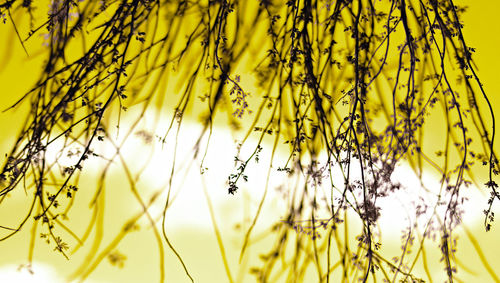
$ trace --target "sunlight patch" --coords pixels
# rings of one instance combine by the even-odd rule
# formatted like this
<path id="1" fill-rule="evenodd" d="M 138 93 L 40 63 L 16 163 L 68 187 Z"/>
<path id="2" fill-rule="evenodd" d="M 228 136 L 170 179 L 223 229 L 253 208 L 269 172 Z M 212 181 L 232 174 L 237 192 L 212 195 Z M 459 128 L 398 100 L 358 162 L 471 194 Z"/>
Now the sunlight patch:
<path id="1" fill-rule="evenodd" d="M 46 283 L 61 283 L 65 282 L 57 273 L 56 269 L 48 265 L 37 263 L 35 263 L 33 267 L 25 266 L 8 265 L 0 267 L 0 278 L 2 282 L 14 283 L 15 282 Z"/>

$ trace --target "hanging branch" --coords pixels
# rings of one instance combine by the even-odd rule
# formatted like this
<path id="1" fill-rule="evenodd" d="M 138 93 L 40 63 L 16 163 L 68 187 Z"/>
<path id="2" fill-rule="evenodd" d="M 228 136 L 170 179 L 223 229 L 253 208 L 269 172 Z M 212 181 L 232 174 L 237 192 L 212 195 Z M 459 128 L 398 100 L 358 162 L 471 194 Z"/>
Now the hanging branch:
<path id="1" fill-rule="evenodd" d="M 416 232 L 421 237 L 419 255 L 429 234 L 439 231 L 441 238 L 440 246 L 449 280 L 453 282 L 455 267 L 453 230 L 461 221 L 462 188 L 474 183 L 474 161 L 489 167 L 486 185 L 491 194 L 485 214 L 485 228 L 490 231 L 495 200 L 500 198 L 494 176 L 498 174 L 498 160 L 493 149 L 495 138 L 495 120 L 493 108 L 476 73 L 472 56 L 474 49 L 466 44 L 459 19 L 465 10 L 451 1 L 392 0 L 384 2 L 368 0 L 322 1 L 318 0 L 262 1 L 255 2 L 245 0 L 185 1 L 137 0 L 99 1 L 51 0 L 47 19 L 37 19 L 32 1 L 10 0 L 0 4 L 0 18 L 12 23 L 23 48 L 40 33 L 45 39 L 47 60 L 34 87 L 6 111 L 29 103 L 30 113 L 2 167 L 0 204 L 8 202 L 7 195 L 23 189 L 31 205 L 14 227 L 0 226 L 2 241 L 19 232 L 34 218 L 34 227 L 43 227 L 42 238 L 57 245 L 53 248 L 67 257 L 68 246 L 53 228 L 59 225 L 71 233 L 57 218 L 67 216 L 78 191 L 80 174 L 89 158 L 105 160 L 109 165 L 114 159 L 121 160 L 137 201 L 153 227 L 155 221 L 135 187 L 133 175 L 121 155 L 119 143 L 114 142 L 117 154 L 109 161 L 95 150 L 95 145 L 117 137 L 128 137 L 145 113 L 154 107 L 154 101 L 177 101 L 168 129 L 163 129 L 163 143 L 177 121 L 177 133 L 182 126 L 185 114 L 195 107 L 201 108 L 203 129 L 194 150 L 196 159 L 203 137 L 208 133 L 207 154 L 216 116 L 227 114 L 228 124 L 234 132 L 245 131 L 244 138 L 239 147 L 256 146 L 250 156 L 235 157 L 236 172 L 228 172 L 228 194 L 239 194 L 250 160 L 258 161 L 268 135 L 274 135 L 273 162 L 278 144 L 287 143 L 289 157 L 277 170 L 289 176 L 304 176 L 306 180 L 302 194 L 295 188 L 289 190 L 293 196 L 286 217 L 273 230 L 279 242 L 269 254 L 262 256 L 263 267 L 251 270 L 262 281 L 271 281 L 277 258 L 284 255 L 286 246 L 291 244 L 290 227 L 297 232 L 295 246 L 310 235 L 312 245 L 306 251 L 297 249 L 289 262 L 280 267 L 297 278 L 303 277 L 306 266 L 313 265 L 320 281 L 328 281 L 333 270 L 341 265 L 344 281 L 359 279 L 365 282 L 378 276 L 394 282 L 401 277 L 417 281 L 413 266 L 404 256 L 411 246 Z M 381 239 L 375 233 L 381 213 L 378 201 L 401 190 L 403 185 L 394 181 L 392 176 L 397 166 L 403 163 L 410 164 L 421 180 L 426 163 L 442 176 L 437 202 L 429 211 L 445 206 L 445 214 L 432 214 L 440 227 L 425 226 L 419 233 L 409 228 L 405 233 L 402 254 L 393 264 L 379 253 Z M 48 150 L 60 142 L 65 150 L 74 145 L 81 146 L 76 163 L 69 166 L 47 159 Z M 341 226 L 348 231 L 348 213 L 353 213 L 363 225 L 355 245 L 349 246 L 349 234 L 340 235 L 336 229 Z M 84 236 L 72 235 L 80 243 L 86 240 L 91 231 L 103 229 L 96 219 L 100 213 L 97 203 L 104 186 L 102 180 L 92 205 L 93 217 Z M 437 127 L 443 127 L 444 146 L 435 156 L 424 142 Z M 134 127 L 122 129 L 120 122 L 130 105 L 143 105 Z M 193 280 L 185 264 L 165 233 L 165 215 L 170 203 L 170 180 L 163 218 L 163 239 L 182 264 L 187 276 Z M 243 87 L 250 79 L 237 73 L 242 64 L 256 76 L 258 93 L 251 94 Z M 162 93 L 169 78 L 175 75 L 182 77 L 180 96 Z M 244 255 L 265 198 L 246 233 L 240 260 Z M 106 255 L 101 255 L 79 269 L 85 278 Z M 338 263 L 331 266 L 330 251 L 332 243 L 343 249 Z M 30 12 L 30 28 L 14 22 L 15 14 Z M 315 188 L 326 184 L 331 194 L 329 199 L 320 200 Z M 117 238 L 115 245 L 131 230 L 128 225 Z M 324 207 L 329 214 L 326 218 L 317 216 Z M 323 241 L 318 230 L 330 230 Z M 479 110 L 482 103 L 488 106 L 488 114 Z M 327 255 L 327 270 L 319 259 Z M 258 145 L 250 145 L 250 137 L 256 137 Z M 333 181 L 343 177 L 341 188 Z M 96 253 L 101 239 L 94 239 Z M 157 247 L 164 252 L 160 239 Z M 172 168 L 171 179 L 177 173 Z M 131 226 L 138 218 L 128 221 Z"/>

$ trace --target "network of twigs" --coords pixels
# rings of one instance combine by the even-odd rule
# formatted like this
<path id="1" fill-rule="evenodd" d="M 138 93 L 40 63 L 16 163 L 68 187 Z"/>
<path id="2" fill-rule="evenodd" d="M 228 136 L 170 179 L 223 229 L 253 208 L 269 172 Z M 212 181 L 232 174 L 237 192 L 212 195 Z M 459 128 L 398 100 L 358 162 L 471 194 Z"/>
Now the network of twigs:
<path id="1" fill-rule="evenodd" d="M 379 276 L 391 282 L 398 274 L 405 280 L 420 280 L 412 272 L 416 259 L 403 269 L 403 255 L 393 263 L 378 252 L 380 244 L 373 233 L 380 215 L 377 200 L 401 189 L 391 178 L 397 163 L 409 162 L 418 174 L 428 164 L 439 172 L 443 186 L 441 206 L 446 206 L 445 214 L 440 216 L 440 245 L 450 282 L 454 277 L 452 229 L 460 222 L 461 188 L 475 182 L 472 173 L 473 162 L 481 162 L 488 174 L 485 186 L 492 192 L 485 213 L 485 226 L 488 231 L 493 220 L 492 205 L 500 196 L 493 178 L 498 172 L 498 163 L 493 150 L 495 131 L 493 110 L 476 73 L 472 58 L 474 50 L 464 39 L 460 17 L 465 9 L 454 5 L 453 1 L 396 0 L 388 1 L 356 0 L 331 1 L 323 0 L 258 1 L 236 0 L 181 1 L 137 0 L 95 1 L 51 0 L 48 17 L 40 21 L 35 15 L 37 2 L 9 0 L 0 3 L 0 17 L 10 23 L 23 46 L 37 35 L 45 34 L 48 56 L 36 85 L 11 108 L 28 102 L 30 113 L 2 168 L 1 204 L 13 190 L 27 190 L 32 203 L 26 214 L 19 217 L 18 227 L 2 227 L 2 240 L 8 239 L 33 219 L 48 232 L 43 236 L 56 242 L 56 250 L 65 255 L 66 245 L 52 229 L 57 225 L 64 225 L 57 217 L 68 212 L 78 191 L 79 175 L 87 159 L 99 156 L 92 146 L 104 139 L 113 139 L 105 115 L 126 115 L 129 102 L 141 102 L 143 114 L 151 107 L 174 73 L 183 78 L 181 95 L 164 97 L 178 100 L 169 128 L 182 125 L 184 114 L 195 106 L 205 109 L 201 122 L 205 129 L 199 140 L 215 131 L 214 117 L 227 112 L 229 124 L 234 130 L 246 131 L 242 145 L 255 135 L 259 141 L 252 155 L 238 160 L 236 171 L 228 176 L 228 194 L 237 194 L 248 162 L 269 146 L 273 157 L 279 144 L 289 144 L 289 160 L 278 169 L 288 174 L 305 174 L 317 184 L 326 176 L 331 184 L 332 198 L 323 204 L 314 202 L 310 207 L 300 198 L 292 203 L 288 215 L 275 232 L 280 243 L 263 259 L 263 267 L 252 270 L 263 283 L 268 280 L 278 258 L 283 255 L 292 227 L 312 240 L 311 252 L 296 249 L 294 273 L 299 279 L 306 265 L 317 266 L 319 280 L 331 281 L 331 271 L 337 268 L 330 260 L 330 246 L 341 247 L 339 263 L 344 280 Z M 75 165 L 62 167 L 45 159 L 47 148 L 60 140 L 67 147 L 75 143 L 84 146 Z M 363 225 L 356 247 L 346 246 L 336 228 L 347 224 L 346 211 L 354 211 Z M 444 148 L 435 156 L 424 144 L 424 133 L 431 131 L 430 124 L 443 129 Z M 247 78 L 236 73 L 243 61 L 247 70 L 251 70 L 261 93 L 252 95 L 242 86 Z M 21 13 L 31 14 L 29 27 L 16 25 L 14 16 Z M 344 186 L 339 188 L 331 181 L 335 168 L 341 168 Z M 315 207 L 328 206 L 330 218 L 317 220 Z M 320 270 L 320 256 L 328 256 L 327 270 Z M 330 228 L 326 237 L 318 238 L 316 229 Z M 310 260 L 300 261 L 300 253 L 306 253 Z M 310 225 L 303 225 L 297 220 L 307 218 Z M 263 143 L 266 137 L 272 137 L 271 145 Z M 243 256 L 251 229 L 241 250 Z M 133 127 L 122 131 L 133 133 Z"/>

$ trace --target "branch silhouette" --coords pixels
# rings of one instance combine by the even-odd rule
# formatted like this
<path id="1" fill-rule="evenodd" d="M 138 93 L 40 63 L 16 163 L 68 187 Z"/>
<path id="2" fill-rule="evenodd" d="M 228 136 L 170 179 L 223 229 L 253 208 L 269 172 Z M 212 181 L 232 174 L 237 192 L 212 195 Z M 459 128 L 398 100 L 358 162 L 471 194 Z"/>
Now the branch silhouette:
<path id="1" fill-rule="evenodd" d="M 264 151 L 271 152 L 270 163 L 259 161 L 258 166 L 268 166 L 265 193 L 244 235 L 239 262 L 245 258 L 267 194 L 271 172 L 279 171 L 286 177 L 303 176 L 305 180 L 304 188 L 290 187 L 287 214 L 271 230 L 277 244 L 260 257 L 263 265 L 250 269 L 259 282 L 275 282 L 283 273 L 289 280 L 303 281 L 307 268 L 312 266 L 319 281 L 334 282 L 333 274 L 339 270 L 343 282 L 375 280 L 424 282 L 432 279 L 425 253 L 425 245 L 436 233 L 448 281 L 453 282 L 457 268 L 454 229 L 461 223 L 463 190 L 470 185 L 484 184 L 491 194 L 485 210 L 484 229 L 491 230 L 494 205 L 500 196 L 495 178 L 499 169 L 493 146 L 495 139 L 495 120 L 493 108 L 477 74 L 473 59 L 474 50 L 465 40 L 461 18 L 466 8 L 456 6 L 452 0 L 440 1 L 405 0 L 391 1 L 353 0 L 331 1 L 320 0 L 260 1 L 237 0 L 183 1 L 142 0 L 96 1 L 56 0 L 46 1 L 49 12 L 42 17 L 35 11 L 35 2 L 11 0 L 0 3 L 0 18 L 11 23 L 19 41 L 28 55 L 28 43 L 43 40 L 46 59 L 34 86 L 5 112 L 29 104 L 29 114 L 4 162 L 1 173 L 0 205 L 9 202 L 9 195 L 23 189 L 30 207 L 21 215 L 12 215 L 17 225 L 0 225 L 1 240 L 7 240 L 29 225 L 43 231 L 41 235 L 32 233 L 32 241 L 48 241 L 67 259 L 89 240 L 92 249 L 72 277 L 85 280 L 107 256 L 114 265 L 123 266 L 126 256 L 115 250 L 119 242 L 133 230 L 140 217 L 147 218 L 155 236 L 160 254 L 159 274 L 162 282 L 167 276 L 164 270 L 164 243 L 176 256 L 190 281 L 194 281 L 189 267 L 168 237 L 165 219 L 174 196 L 172 178 L 177 175 L 175 154 L 164 198 L 143 196 L 136 186 L 144 168 L 134 172 L 120 149 L 134 133 L 148 143 L 158 142 L 177 150 L 178 139 L 173 145 L 165 142 L 170 134 L 178 136 L 190 114 L 197 113 L 202 130 L 193 149 L 193 161 L 203 150 L 200 173 L 209 170 L 204 165 L 212 137 L 221 128 L 244 133 L 234 161 L 234 172 L 227 172 L 228 199 L 242 192 L 242 183 L 249 180 L 248 168 Z M 432 169 L 441 179 L 435 205 L 419 204 L 414 216 L 418 218 L 431 211 L 432 217 L 424 227 L 409 227 L 403 232 L 401 256 L 391 259 L 380 252 L 381 238 L 377 232 L 381 211 L 380 200 L 402 191 L 405 186 L 393 178 L 398 164 L 409 164 L 423 183 L 423 171 Z M 120 164 L 140 212 L 124 222 L 121 230 L 107 247 L 101 248 L 105 181 L 113 164 Z M 66 218 L 82 191 L 80 184 L 81 176 L 92 159 L 106 163 L 95 188 L 85 188 L 86 194 L 94 194 L 89 213 L 90 220 L 83 235 L 74 232 L 58 219 Z M 147 112 L 173 104 L 167 128 L 152 134 L 137 128 Z M 219 231 L 211 208 L 211 214 L 229 281 L 233 281 Z M 442 129 L 443 144 L 437 152 L 427 141 L 435 129 Z M 154 202 L 163 202 L 162 226 L 149 210 Z M 284 144 L 287 151 L 286 163 L 276 166 L 278 150 Z M 99 152 L 98 145 L 110 143 L 114 153 L 110 158 Z M 62 151 L 55 161 L 47 157 L 51 147 L 60 147 Z M 359 235 L 353 240 L 347 230 L 361 222 Z M 29 13 L 29 23 L 14 21 L 21 13 Z M 62 164 L 63 154 L 77 158 L 73 164 Z M 487 180 L 477 180 L 472 172 L 488 172 Z M 329 197 L 321 199 L 317 188 L 328 187 Z M 66 237 L 78 243 L 68 255 Z M 177 84 L 177 96 L 165 91 L 171 84 Z M 138 114 L 130 126 L 121 121 L 134 116 L 131 111 Z M 404 257 L 411 248 L 418 251 L 415 258 Z M 423 265 L 425 275 L 416 271 L 417 262 Z M 333 247 L 339 248 L 337 259 L 330 253 Z M 492 277 L 499 279 L 481 256 Z M 244 155 L 243 147 L 253 147 L 249 155 Z M 284 252 L 291 247 L 297 247 L 291 255 Z M 225 114 L 226 125 L 219 122 Z"/>

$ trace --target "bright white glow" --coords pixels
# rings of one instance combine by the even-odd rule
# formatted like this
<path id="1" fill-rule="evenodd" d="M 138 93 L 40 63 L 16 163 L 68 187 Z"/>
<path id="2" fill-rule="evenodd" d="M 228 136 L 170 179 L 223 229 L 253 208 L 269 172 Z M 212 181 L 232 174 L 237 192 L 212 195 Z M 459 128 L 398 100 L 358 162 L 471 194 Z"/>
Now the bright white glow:
<path id="1" fill-rule="evenodd" d="M 34 262 L 31 267 L 23 265 L 16 265 L 12 264 L 0 266 L 0 282 L 5 283 L 69 283 L 66 279 L 61 276 L 55 267 L 47 264 L 38 262 Z M 86 283 L 105 283 L 94 280 L 85 280 Z"/>
<path id="2" fill-rule="evenodd" d="M 35 283 L 61 283 L 65 281 L 57 274 L 57 272 L 55 269 L 47 265 L 37 263 L 31 268 L 26 267 L 22 267 L 14 265 L 8 265 L 0 267 L 0 281 L 8 283 L 22 283 L 26 282 Z"/>
<path id="3" fill-rule="evenodd" d="M 245 182 L 241 180 L 238 184 L 241 189 L 233 196 L 227 193 L 227 176 L 236 172 L 234 158 L 237 152 L 237 141 L 228 129 L 216 128 L 211 138 L 208 153 L 202 166 L 209 169 L 200 176 L 200 163 L 206 146 L 207 136 L 202 139 L 197 159 L 192 162 L 194 154 L 193 149 L 202 130 L 202 126 L 195 123 L 183 122 L 176 140 L 176 133 L 173 129 L 164 140 L 159 141 L 158 133 L 146 131 L 151 125 L 143 124 L 144 128 L 138 128 L 135 135 L 126 142 L 120 151 L 136 170 L 144 165 L 148 165 L 141 178 L 149 189 L 159 189 L 169 181 L 174 157 L 174 146 L 177 152 L 175 170 L 170 196 L 172 205 L 167 212 L 167 221 L 173 228 L 177 226 L 187 226 L 211 229 L 211 222 L 208 212 L 207 201 L 204 190 L 204 185 L 218 217 L 229 223 L 247 221 L 252 218 L 260 201 L 265 193 L 266 179 L 271 158 L 270 145 L 264 145 L 258 165 L 254 160 L 250 161 L 245 171 L 249 181 Z M 402 184 L 401 189 L 385 197 L 377 199 L 377 206 L 381 207 L 380 226 L 385 235 L 399 237 L 402 230 L 416 223 L 421 228 L 425 227 L 434 212 L 441 186 L 437 177 L 425 173 L 420 181 L 416 174 L 405 164 L 397 166 L 392 176 L 393 181 Z M 278 151 L 273 161 L 266 199 L 259 219 L 262 228 L 279 221 L 286 215 L 292 191 L 296 185 L 296 178 L 288 179 L 285 173 L 276 171 L 278 167 L 283 167 L 288 157 Z M 482 216 L 480 209 L 484 199 L 476 188 L 472 187 L 461 191 L 461 195 L 469 197 L 462 207 L 465 211 L 462 220 L 466 225 L 474 225 Z M 311 199 L 315 193 L 318 200 L 322 199 L 329 202 L 330 179 L 326 178 L 321 186 L 317 186 L 308 195 Z M 250 138 L 242 149 L 240 155 L 242 159 L 248 158 L 257 145 L 257 140 Z M 342 190 L 343 178 L 338 168 L 334 169 L 333 184 Z M 151 215 L 160 215 L 163 210 L 163 203 L 159 203 L 150 209 Z M 415 213 L 419 205 L 427 205 L 426 211 L 417 220 Z M 443 216 L 447 206 L 440 206 L 435 209 L 437 215 Z M 157 129 L 165 129 L 169 121 L 160 121 Z M 356 178 L 356 166 L 353 162 L 352 178 Z M 326 156 L 319 156 L 318 161 L 326 160 Z M 152 149 L 151 159 L 146 159 Z M 166 193 L 163 193 L 161 200 L 166 198 Z M 146 136 L 150 142 L 146 144 Z M 325 218 L 328 215 L 325 209 Z M 323 175 L 327 176 L 327 170 Z"/>
<path id="4" fill-rule="evenodd" d="M 264 203 L 252 236 L 267 231 L 287 215 L 294 189 L 298 190 L 297 195 L 302 196 L 303 185 L 297 185 L 298 180 L 303 183 L 305 176 L 288 178 L 285 173 L 276 171 L 278 167 L 283 167 L 288 156 L 278 151 L 272 164 L 271 175 L 266 194 L 266 178 L 271 158 L 270 145 L 265 144 L 260 156 L 260 162 L 250 161 L 245 171 L 249 182 L 238 181 L 239 191 L 234 195 L 228 195 L 226 182 L 229 174 L 236 172 L 234 157 L 237 153 L 237 143 L 232 133 L 227 129 L 214 128 L 214 134 L 211 138 L 208 152 L 202 167 L 208 169 L 200 176 L 201 161 L 207 142 L 207 134 L 202 138 L 197 158 L 193 160 L 194 154 L 193 150 L 202 130 L 199 124 L 184 121 L 177 136 L 175 123 L 173 130 L 164 138 L 169 121 L 163 119 L 155 126 L 147 121 L 152 121 L 155 114 L 152 109 L 146 115 L 144 119 L 120 148 L 120 153 L 128 169 L 131 173 L 140 195 L 147 202 L 148 196 L 155 192 L 161 193 L 156 201 L 149 209 L 159 228 L 170 181 L 171 181 L 170 204 L 166 214 L 166 224 L 169 235 L 175 235 L 177 231 L 187 228 L 192 230 L 208 232 L 203 235 L 213 234 L 212 218 L 209 212 L 209 201 L 213 207 L 215 220 L 225 242 L 228 254 L 232 253 L 233 259 L 237 260 L 245 231 L 255 216 L 260 202 L 265 195 Z M 426 174 L 421 181 L 408 166 L 402 165 L 396 168 L 392 178 L 403 185 L 400 190 L 377 200 L 377 206 L 382 208 L 379 223 L 383 236 L 399 240 L 402 230 L 416 223 L 423 229 L 431 216 L 441 186 L 436 178 Z M 93 157 L 86 161 L 83 172 L 89 176 L 96 176 L 99 172 L 103 160 L 112 160 L 112 167 L 107 177 L 110 181 L 108 189 L 116 189 L 120 193 L 130 195 L 130 189 L 120 156 L 116 156 L 116 148 L 106 138 L 103 142 L 96 141 L 94 151 L 102 157 L 97 158 Z M 40 277 L 25 277 L 30 275 L 13 273 L 17 267 L 12 266 L 7 269 L 0 270 L 0 278 L 18 278 L 12 276 L 26 276 L 19 279 L 5 282 L 59 282 L 52 269 L 47 269 L 35 275 Z M 477 203 L 484 199 L 474 187 L 466 192 L 472 201 L 466 202 L 463 207 L 466 211 L 463 221 L 469 225 L 475 224 L 482 216 L 479 209 L 483 203 Z M 323 179 L 323 185 L 310 189 L 306 198 L 311 199 L 315 193 L 318 200 L 330 202 L 330 179 Z M 241 150 L 240 158 L 247 159 L 258 144 L 255 139 L 250 138 Z M 343 179 L 338 168 L 333 168 L 333 184 L 342 191 Z M 415 217 L 416 201 L 429 205 L 427 212 L 417 219 Z M 75 158 L 69 157 L 59 162 L 68 166 L 74 165 Z M 328 218 L 328 212 L 324 207 L 319 211 L 318 218 Z M 146 227 L 150 224 L 144 216 L 140 221 L 141 227 Z M 105 217 L 115 217 L 116 221 L 123 221 L 121 214 L 112 214 Z M 211 246 L 216 243 L 207 238 L 198 240 Z M 131 123 L 122 120 L 121 128 L 126 130 Z M 170 180 L 175 153 L 174 178 Z M 319 156 L 320 166 L 324 164 L 325 156 Z M 438 215 L 443 215 L 444 206 L 437 209 Z M 130 203 L 120 203 L 119 205 L 130 207 Z M 360 177 L 353 171 L 351 178 Z M 60 150 L 52 150 L 53 154 L 59 154 Z M 241 227 L 237 232 L 234 228 L 237 224 Z M 145 167 L 140 176 L 135 174 Z M 423 190 L 422 184 L 430 190 Z M 139 208 L 134 205 L 134 212 Z M 354 162 L 351 167 L 356 168 Z"/>

